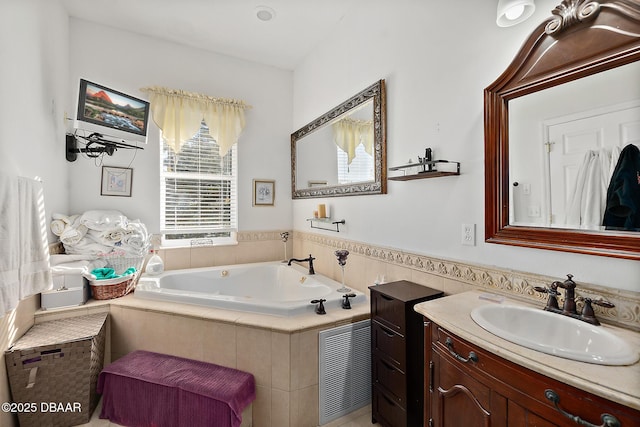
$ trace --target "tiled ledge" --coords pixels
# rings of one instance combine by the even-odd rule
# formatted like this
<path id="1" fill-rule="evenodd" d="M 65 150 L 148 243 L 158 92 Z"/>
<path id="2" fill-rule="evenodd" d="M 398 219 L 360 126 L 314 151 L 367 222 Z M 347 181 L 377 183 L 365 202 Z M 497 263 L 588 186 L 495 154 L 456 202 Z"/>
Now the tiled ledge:
<path id="1" fill-rule="evenodd" d="M 292 238 L 308 241 L 314 244 L 337 249 L 345 249 L 352 253 L 383 263 L 393 264 L 402 267 L 442 277 L 492 292 L 506 295 L 510 297 L 536 303 L 543 307 L 547 299 L 546 295 L 535 291 L 533 287 L 540 286 L 545 287 L 555 280 L 565 280 L 558 277 L 552 277 L 510 270 L 427 256 L 396 249 L 384 247 L 317 234 L 295 231 Z M 640 331 L 640 293 L 610 288 L 579 282 L 576 296 L 588 296 L 596 299 L 602 298 L 615 304 L 615 308 L 605 309 L 594 305 L 597 317 L 602 321 L 638 331 Z M 578 301 L 578 309 L 582 309 L 582 304 Z M 558 297 L 561 305 L 562 298 Z"/>

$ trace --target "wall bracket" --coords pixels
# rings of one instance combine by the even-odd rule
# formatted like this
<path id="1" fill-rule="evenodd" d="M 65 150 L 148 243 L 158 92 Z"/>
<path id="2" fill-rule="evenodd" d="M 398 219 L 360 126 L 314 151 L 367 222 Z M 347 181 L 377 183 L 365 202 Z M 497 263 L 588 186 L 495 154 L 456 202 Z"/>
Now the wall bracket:
<path id="1" fill-rule="evenodd" d="M 119 148 L 124 149 L 139 149 L 143 150 L 144 148 L 120 142 L 106 140 L 101 134 L 94 133 L 87 137 L 83 137 L 72 134 L 66 134 L 65 145 L 65 152 L 66 160 L 73 163 L 77 158 L 79 153 L 84 153 L 93 158 L 106 154 L 110 156 Z M 78 148 L 78 138 L 86 140 L 85 148 Z"/>

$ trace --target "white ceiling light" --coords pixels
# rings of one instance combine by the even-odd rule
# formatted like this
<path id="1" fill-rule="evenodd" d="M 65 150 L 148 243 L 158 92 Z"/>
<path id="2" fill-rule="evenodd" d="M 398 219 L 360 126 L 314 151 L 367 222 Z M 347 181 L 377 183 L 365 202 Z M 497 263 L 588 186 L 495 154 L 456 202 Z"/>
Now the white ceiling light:
<path id="1" fill-rule="evenodd" d="M 259 20 L 264 21 L 268 21 L 272 20 L 275 16 L 275 10 L 267 6 L 257 6 L 256 9 L 256 15 Z"/>
<path id="2" fill-rule="evenodd" d="M 507 27 L 515 25 L 528 19 L 535 11 L 535 5 L 533 0 L 499 0 L 497 8 L 497 18 L 496 22 L 499 27 Z"/>

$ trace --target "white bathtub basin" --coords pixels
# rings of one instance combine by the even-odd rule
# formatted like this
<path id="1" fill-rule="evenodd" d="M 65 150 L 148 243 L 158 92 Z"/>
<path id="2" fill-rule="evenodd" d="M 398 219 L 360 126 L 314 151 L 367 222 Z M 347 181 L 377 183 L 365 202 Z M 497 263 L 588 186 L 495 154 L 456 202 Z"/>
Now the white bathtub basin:
<path id="1" fill-rule="evenodd" d="M 640 357 L 639 351 L 617 336 L 600 326 L 595 326 L 579 320 L 540 309 L 513 305 L 492 304 L 479 307 L 471 311 L 471 317 L 478 325 L 497 336 L 528 348 L 564 358 L 585 362 L 604 365 L 628 365 L 637 362 Z"/>

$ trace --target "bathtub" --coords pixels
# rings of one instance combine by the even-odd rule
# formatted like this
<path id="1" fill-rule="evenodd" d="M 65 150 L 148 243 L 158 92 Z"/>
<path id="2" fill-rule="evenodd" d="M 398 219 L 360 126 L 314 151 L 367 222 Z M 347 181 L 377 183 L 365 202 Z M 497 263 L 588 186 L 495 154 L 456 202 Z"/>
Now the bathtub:
<path id="1" fill-rule="evenodd" d="M 142 275 L 134 291 L 134 297 L 139 298 L 183 303 L 227 309 L 283 316 L 292 316 L 305 313 L 313 313 L 316 305 L 309 302 L 315 299 L 326 299 L 325 306 L 327 313 L 341 309 L 342 296 L 346 293 L 337 291 L 342 284 L 320 274 L 309 275 L 307 269 L 299 265 L 293 264 L 289 266 L 281 262 L 267 262 L 263 263 L 246 264 L 167 271 L 157 276 Z M 366 303 L 366 295 L 353 289 L 351 292 L 357 296 L 349 299 L 352 306 Z"/>

